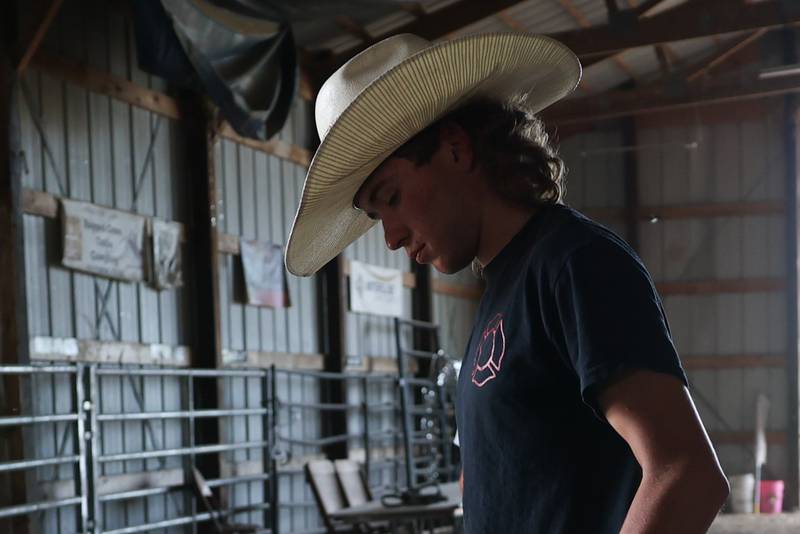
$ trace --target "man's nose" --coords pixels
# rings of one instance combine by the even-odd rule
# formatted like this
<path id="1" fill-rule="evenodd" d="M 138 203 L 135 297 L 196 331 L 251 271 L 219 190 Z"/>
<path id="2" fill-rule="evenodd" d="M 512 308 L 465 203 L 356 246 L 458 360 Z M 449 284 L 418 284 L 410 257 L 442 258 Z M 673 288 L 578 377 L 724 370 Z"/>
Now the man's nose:
<path id="1" fill-rule="evenodd" d="M 402 225 L 397 223 L 398 222 L 383 220 L 385 243 L 390 250 L 396 250 L 407 244 L 409 233 L 407 229 Z"/>

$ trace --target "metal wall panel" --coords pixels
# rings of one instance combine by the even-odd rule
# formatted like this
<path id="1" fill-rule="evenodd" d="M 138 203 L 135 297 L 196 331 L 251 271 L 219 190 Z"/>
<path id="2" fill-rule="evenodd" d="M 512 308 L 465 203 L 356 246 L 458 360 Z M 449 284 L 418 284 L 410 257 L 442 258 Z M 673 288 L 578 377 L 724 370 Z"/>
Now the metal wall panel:
<path id="1" fill-rule="evenodd" d="M 175 122 L 30 69 L 26 75 L 20 109 L 26 166 L 23 180 L 26 187 L 62 196 L 170 220 L 185 222 L 185 193 L 187 181 L 182 165 L 183 151 Z M 179 289 L 159 292 L 146 284 L 114 281 L 68 270 L 60 266 L 61 234 L 59 221 L 25 214 L 26 262 L 26 281 L 29 287 L 28 313 L 31 335 L 89 339 L 114 339 L 144 343 L 184 344 L 185 290 Z M 100 2 L 66 4 L 42 48 L 48 53 L 70 58 L 147 86 L 154 85 L 149 76 L 136 69 L 131 30 L 123 13 Z"/>
<path id="2" fill-rule="evenodd" d="M 357 359 L 364 356 L 395 357 L 396 353 L 393 321 L 391 318 L 348 312 L 345 319 L 346 337 L 346 357 Z M 345 259 L 363 262 L 373 265 L 409 272 L 410 266 L 409 260 L 403 250 L 390 251 L 385 244 L 382 224 L 377 224 L 366 234 L 344 250 Z M 411 318 L 411 289 L 403 288 L 403 317 Z"/>
<path id="3" fill-rule="evenodd" d="M 235 236 L 285 245 L 302 191 L 305 169 L 300 166 L 226 139 L 220 139 L 214 147 L 215 168 L 220 202 L 220 231 Z M 276 310 L 245 305 L 245 294 L 240 256 L 220 254 L 220 289 L 222 346 L 227 350 L 302 353 L 317 353 L 316 299 L 314 278 L 300 278 L 289 275 L 288 282 L 291 304 L 289 308 Z M 306 102 L 299 100 L 294 105 L 289 122 L 279 137 L 287 142 L 301 141 L 305 138 Z"/>
<path id="4" fill-rule="evenodd" d="M 781 199 L 784 185 L 784 162 L 780 108 L 764 106 L 764 113 L 742 116 L 732 109 L 728 120 L 705 123 L 693 113 L 686 113 L 684 123 L 673 119 L 663 127 L 648 123 L 638 131 L 639 143 L 645 148 L 638 151 L 641 204 L 656 206 L 701 203 L 749 202 Z M 776 278 L 785 275 L 785 226 L 782 214 L 670 220 L 640 223 L 642 257 L 656 281 L 684 281 L 718 279 Z M 782 354 L 786 352 L 785 296 L 781 291 L 700 295 L 670 295 L 663 299 L 679 354 L 688 358 L 695 355 Z M 767 393 L 771 401 L 768 429 L 778 431 L 786 430 L 786 380 L 782 368 L 725 368 L 688 371 L 698 409 L 709 431 L 753 432 L 756 399 L 759 392 Z M 716 446 L 727 474 L 752 471 L 749 444 L 726 443 Z M 772 445 L 769 449 L 768 467 L 773 477 L 782 478 L 787 471 L 784 446 Z"/>
<path id="5" fill-rule="evenodd" d="M 434 292 L 432 297 L 433 305 L 433 321 L 440 326 L 440 343 L 447 354 L 459 359 L 463 358 L 477 310 L 480 301 L 451 295 Z M 467 268 L 453 275 L 444 275 L 432 268 L 433 279 L 454 285 L 473 287 L 478 285 L 479 281 L 472 272 L 471 267 Z"/>
<path id="6" fill-rule="evenodd" d="M 30 68 L 23 79 L 20 107 L 25 166 L 22 184 L 27 188 L 172 221 L 186 222 L 187 212 L 185 202 L 188 180 L 183 167 L 184 153 L 177 123 Z M 27 303 L 30 335 L 180 345 L 187 344 L 186 290 L 157 291 L 146 284 L 114 281 L 61 268 L 61 233 L 59 221 L 24 214 Z M 124 3 L 93 1 L 64 4 L 43 44 L 43 51 L 160 91 L 165 84 L 137 69 L 132 28 Z M 171 503 L 160 496 L 136 502 L 109 504 L 106 511 L 109 524 L 130 524 L 146 517 L 152 520 L 169 512 Z M 47 376 L 32 386 L 34 407 L 69 408 L 72 392 L 67 382 Z M 74 441 L 57 427 L 36 427 L 32 442 L 37 457 L 70 452 Z M 111 424 L 104 446 L 109 451 L 130 451 L 145 446 L 144 435 L 128 423 Z M 102 388 L 103 402 L 122 411 L 138 404 L 129 384 L 123 382 Z M 45 532 L 74 531 L 76 523 L 73 509 L 45 511 L 41 516 Z M 149 384 L 143 398 L 169 404 L 179 394 L 169 383 Z M 72 478 L 71 470 L 37 471 L 37 485 Z M 155 468 L 139 461 L 107 466 L 108 474 L 133 472 Z M 175 442 L 177 430 L 167 424 L 155 424 L 157 437 L 168 444 Z"/>
<path id="7" fill-rule="evenodd" d="M 220 139 L 214 147 L 215 168 L 220 202 L 220 231 L 231 235 L 285 245 L 302 191 L 305 169 L 296 164 L 226 139 Z M 288 288 L 292 305 L 285 309 L 262 308 L 246 305 L 240 256 L 220 254 L 221 341 L 224 350 L 293 353 L 318 353 L 318 341 L 315 278 L 299 278 L 288 274 Z M 279 522 L 281 532 L 304 531 L 318 527 L 317 512 L 301 471 L 296 468 L 281 468 L 278 481 L 281 503 Z M 317 439 L 321 430 L 320 413 L 303 413 L 295 410 L 281 416 L 278 422 L 278 432 L 292 439 Z M 277 378 L 279 396 L 291 402 L 319 402 L 319 388 L 316 382 L 296 376 L 280 373 Z M 308 146 L 308 103 L 299 99 L 294 102 L 289 121 L 277 139 L 300 146 Z M 223 439 L 239 440 L 250 431 L 246 420 L 235 419 L 222 431 Z M 285 449 L 292 460 L 320 453 L 320 448 L 294 444 Z M 253 498 L 253 488 L 239 487 L 233 497 L 240 502 Z M 253 461 L 241 452 L 232 458 L 232 468 Z M 248 395 L 247 390 L 229 391 L 232 401 Z"/>

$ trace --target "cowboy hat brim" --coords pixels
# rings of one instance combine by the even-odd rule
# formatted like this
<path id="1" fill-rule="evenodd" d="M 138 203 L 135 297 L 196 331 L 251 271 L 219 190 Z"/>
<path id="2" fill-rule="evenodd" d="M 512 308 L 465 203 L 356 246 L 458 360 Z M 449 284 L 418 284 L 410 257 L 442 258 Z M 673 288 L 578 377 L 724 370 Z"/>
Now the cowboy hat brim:
<path id="1" fill-rule="evenodd" d="M 486 96 L 500 100 L 519 96 L 528 110 L 536 113 L 572 92 L 580 80 L 581 67 L 577 58 L 567 47 L 547 36 L 508 34 L 479 34 L 433 45 L 409 57 L 384 73 L 361 91 L 341 114 L 325 136 L 314 156 L 307 174 L 300 203 L 286 248 L 285 261 L 288 272 L 298 276 L 311 276 L 376 223 L 353 206 L 353 198 L 367 177 L 389 156 L 412 137 L 445 114 L 476 96 Z"/>

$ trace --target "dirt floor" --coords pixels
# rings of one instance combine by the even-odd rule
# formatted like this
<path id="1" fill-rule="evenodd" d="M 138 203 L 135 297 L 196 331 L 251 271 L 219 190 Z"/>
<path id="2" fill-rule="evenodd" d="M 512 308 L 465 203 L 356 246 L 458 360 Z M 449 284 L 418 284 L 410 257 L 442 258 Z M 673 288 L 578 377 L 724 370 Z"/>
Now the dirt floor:
<path id="1" fill-rule="evenodd" d="M 708 533 L 713 534 L 800 534 L 800 514 L 794 513 L 792 514 L 768 515 L 756 515 L 722 514 L 715 521 Z"/>

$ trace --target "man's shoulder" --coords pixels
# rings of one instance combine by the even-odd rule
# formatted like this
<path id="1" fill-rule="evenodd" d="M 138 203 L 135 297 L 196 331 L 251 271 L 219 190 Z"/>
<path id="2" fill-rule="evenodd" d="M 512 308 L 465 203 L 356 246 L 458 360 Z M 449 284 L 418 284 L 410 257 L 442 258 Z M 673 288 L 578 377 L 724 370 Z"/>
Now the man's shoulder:
<path id="1" fill-rule="evenodd" d="M 624 248 L 629 248 L 625 241 L 612 230 L 589 218 L 573 208 L 563 205 L 553 205 L 543 215 L 542 228 L 537 246 L 548 252 L 547 256 L 556 257 L 563 255 L 570 256 L 573 252 L 590 244 L 603 243 L 613 246 L 620 246 Z"/>
<path id="2" fill-rule="evenodd" d="M 530 267 L 542 273 L 548 273 L 552 276 L 558 273 L 567 261 L 580 251 L 590 249 L 603 253 L 612 251 L 638 259 L 631 247 L 612 230 L 589 218 L 573 208 L 563 205 L 555 205 L 548 208 L 543 214 L 542 226 L 537 239 L 530 249 Z"/>

